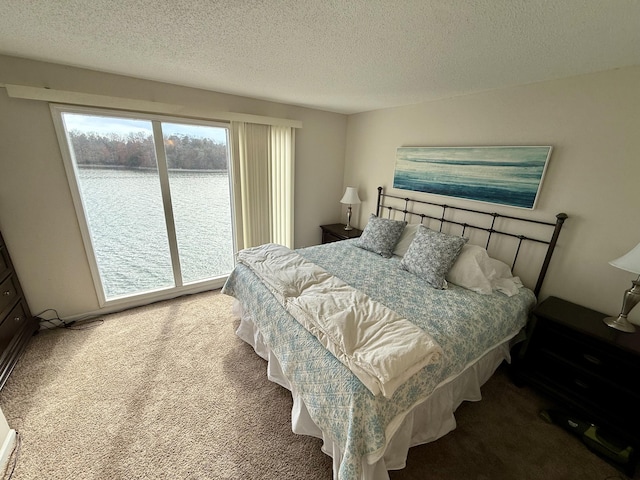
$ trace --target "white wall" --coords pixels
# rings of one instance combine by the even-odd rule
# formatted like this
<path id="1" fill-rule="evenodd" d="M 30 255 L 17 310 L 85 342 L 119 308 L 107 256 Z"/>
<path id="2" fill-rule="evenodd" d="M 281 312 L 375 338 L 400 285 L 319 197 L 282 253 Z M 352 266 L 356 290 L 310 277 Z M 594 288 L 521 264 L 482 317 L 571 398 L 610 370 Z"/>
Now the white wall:
<path id="1" fill-rule="evenodd" d="M 344 185 L 357 185 L 365 203 L 359 209 L 356 222 L 362 227 L 369 213 L 375 211 L 375 189 L 379 184 L 392 190 L 396 147 L 406 146 L 553 145 L 553 152 L 535 211 L 488 206 L 491 211 L 521 213 L 537 218 L 554 220 L 555 213 L 563 211 L 569 215 L 540 297 L 555 295 L 610 314 L 619 314 L 624 290 L 630 287 L 634 275 L 609 266 L 607 262 L 627 252 L 640 241 L 640 224 L 637 204 L 638 180 L 640 176 L 640 66 L 567 79 L 481 93 L 415 105 L 375 111 L 349 116 L 347 130 L 347 144 Z M 450 204 L 483 207 L 481 203 L 446 199 Z M 640 320 L 640 306 L 630 318 Z M 422 193 L 422 198 L 442 199 Z"/>
<path id="2" fill-rule="evenodd" d="M 35 313 L 48 308 L 54 308 L 64 317 L 97 311 L 98 305 L 48 105 L 44 102 L 8 98 L 5 89 L 0 89 L 0 226 L 31 309 Z M 226 111 L 301 120 L 304 127 L 296 132 L 295 246 L 305 246 L 319 243 L 321 237 L 319 225 L 337 220 L 343 177 L 346 125 L 346 116 L 338 114 L 132 78 L 4 56 L 0 56 L 0 83 L 17 84 L 114 96 L 189 106 L 210 105 L 215 111 Z"/>
<path id="3" fill-rule="evenodd" d="M 16 434 L 15 430 L 10 428 L 1 409 L 0 410 L 0 472 L 5 472 L 7 463 L 13 451 L 16 439 Z"/>

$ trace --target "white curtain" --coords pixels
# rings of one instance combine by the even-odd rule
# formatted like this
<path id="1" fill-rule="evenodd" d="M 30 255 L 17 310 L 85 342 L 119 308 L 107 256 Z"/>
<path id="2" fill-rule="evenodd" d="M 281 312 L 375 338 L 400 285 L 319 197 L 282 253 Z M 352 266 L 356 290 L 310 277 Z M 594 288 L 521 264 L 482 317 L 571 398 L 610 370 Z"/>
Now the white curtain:
<path id="1" fill-rule="evenodd" d="M 265 125 L 242 122 L 231 122 L 234 196 L 234 210 L 237 250 L 269 242 L 278 243 L 293 249 L 293 215 L 295 130 L 291 127 Z"/>

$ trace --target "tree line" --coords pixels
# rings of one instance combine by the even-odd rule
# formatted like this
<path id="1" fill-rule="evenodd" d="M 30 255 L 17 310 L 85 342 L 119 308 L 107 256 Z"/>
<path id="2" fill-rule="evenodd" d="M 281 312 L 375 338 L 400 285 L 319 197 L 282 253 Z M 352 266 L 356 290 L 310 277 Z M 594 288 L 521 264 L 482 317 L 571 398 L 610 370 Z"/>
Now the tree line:
<path id="1" fill-rule="evenodd" d="M 86 134 L 73 129 L 69 135 L 76 159 L 76 163 L 80 166 L 103 166 L 125 168 L 156 168 L 156 161 L 153 137 L 142 132 L 121 135 L 114 133 L 103 135 L 93 132 Z M 167 157 L 168 169 L 216 170 L 227 170 L 227 147 L 225 143 L 219 143 L 207 138 L 191 137 L 187 135 L 171 135 L 164 138 L 165 149 Z"/>

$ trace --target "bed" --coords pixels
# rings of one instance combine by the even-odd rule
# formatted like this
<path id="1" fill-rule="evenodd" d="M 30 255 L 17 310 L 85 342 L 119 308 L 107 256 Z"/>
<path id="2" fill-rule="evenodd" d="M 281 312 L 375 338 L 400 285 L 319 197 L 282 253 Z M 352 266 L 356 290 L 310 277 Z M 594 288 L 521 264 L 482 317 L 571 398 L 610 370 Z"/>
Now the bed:
<path id="1" fill-rule="evenodd" d="M 240 319 L 237 334 L 268 362 L 268 378 L 291 391 L 293 399 L 292 428 L 295 433 L 314 436 L 323 439 L 322 450 L 333 458 L 333 477 L 337 480 L 381 480 L 389 478 L 388 471 L 404 468 L 409 447 L 436 440 L 456 428 L 454 413 L 460 402 L 480 400 L 480 388 L 503 361 L 510 359 L 510 347 L 522 334 L 541 287 L 566 216 L 559 213 L 554 223 L 455 207 L 387 194 L 379 186 L 376 214 L 369 219 L 370 225 L 406 223 L 389 256 L 362 247 L 367 237 L 367 227 L 361 238 L 304 248 L 292 253 L 301 264 L 328 272 L 328 278 L 369 302 L 386 310 L 435 342 L 438 351 L 413 374 L 387 390 L 376 391 L 337 353 L 326 346 L 321 335 L 292 314 L 292 310 L 273 289 L 272 283 L 252 264 L 240 261 L 226 282 L 222 292 L 235 297 L 234 312 Z M 482 261 L 492 260 L 494 267 L 501 264 L 509 271 L 491 279 L 490 291 L 483 290 L 486 285 L 463 277 L 470 274 L 465 268 L 454 284 L 448 276 L 443 288 L 434 288 L 430 279 L 407 269 L 417 262 L 408 260 L 421 246 L 415 237 L 425 238 L 430 235 L 465 238 L 454 262 L 457 269 L 467 251 L 483 254 Z M 525 288 L 516 275 L 520 263 L 525 277 Z M 536 261 L 538 274 L 531 280 L 526 279 Z M 514 233 L 513 224 L 521 231 Z"/>

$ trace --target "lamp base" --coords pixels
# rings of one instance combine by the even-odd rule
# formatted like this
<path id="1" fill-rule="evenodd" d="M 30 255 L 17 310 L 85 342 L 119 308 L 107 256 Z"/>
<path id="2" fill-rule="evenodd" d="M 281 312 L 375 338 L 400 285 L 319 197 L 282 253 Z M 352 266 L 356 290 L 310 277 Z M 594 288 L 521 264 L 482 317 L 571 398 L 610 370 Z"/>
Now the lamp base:
<path id="1" fill-rule="evenodd" d="M 353 228 L 350 223 L 351 219 L 352 209 L 351 205 L 349 205 L 347 211 L 347 223 L 344 228 L 345 231 L 353 230 Z"/>
<path id="2" fill-rule="evenodd" d="M 635 326 L 628 321 L 626 317 L 620 316 L 616 317 L 607 317 L 603 319 L 603 322 L 608 325 L 608 326 L 618 330 L 631 333 L 636 331 Z"/>
<path id="3" fill-rule="evenodd" d="M 604 323 L 611 327 L 624 332 L 635 332 L 636 330 L 635 326 L 627 321 L 627 317 L 629 313 L 640 301 L 640 276 L 638 280 L 632 281 L 632 288 L 626 290 L 623 299 L 623 304 L 622 309 L 618 317 L 608 317 L 603 319 Z"/>

